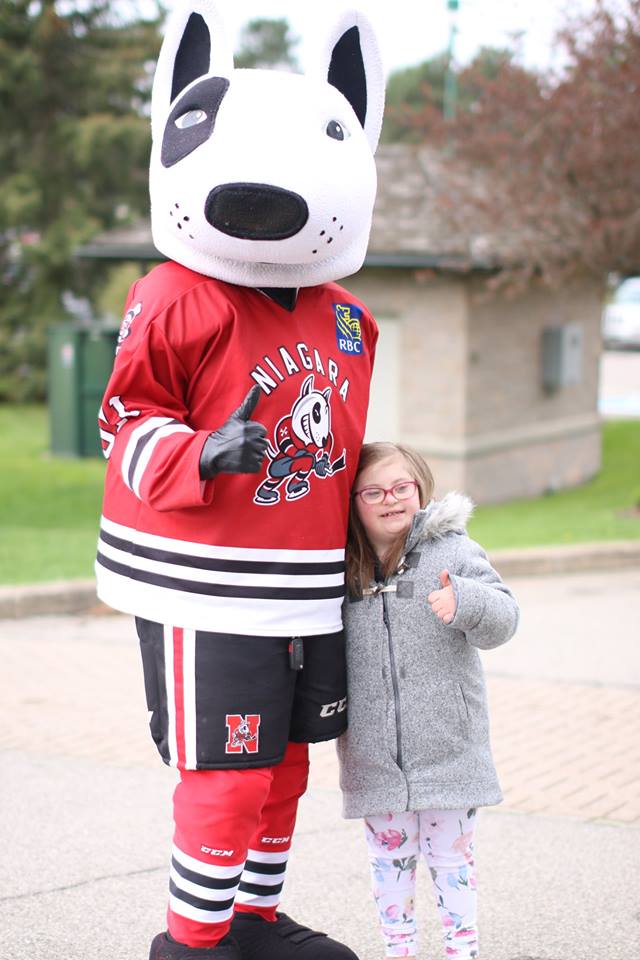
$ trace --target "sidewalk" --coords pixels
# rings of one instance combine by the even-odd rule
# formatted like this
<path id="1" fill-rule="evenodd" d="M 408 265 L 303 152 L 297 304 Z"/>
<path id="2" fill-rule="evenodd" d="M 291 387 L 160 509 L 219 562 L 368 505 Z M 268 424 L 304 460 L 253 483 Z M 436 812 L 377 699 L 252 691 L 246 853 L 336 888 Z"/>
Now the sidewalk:
<path id="1" fill-rule="evenodd" d="M 491 705 L 494 752 L 505 795 L 503 805 L 481 812 L 477 836 L 483 960 L 626 960 L 635 953 L 640 875 L 640 568 L 510 578 L 523 612 L 521 629 L 508 646 L 483 654 Z M 32 617 L 0 620 L 0 653 L 4 678 L 0 710 L 0 848 L 3 852 L 5 883 L 0 899 L 0 960 L 106 960 L 146 960 L 149 940 L 163 925 L 170 826 L 170 800 L 176 773 L 161 766 L 148 736 L 139 656 L 130 618 L 113 615 Z M 303 801 L 282 907 L 301 920 L 345 939 L 364 960 L 382 960 L 371 901 L 360 823 L 342 820 L 333 745 L 313 747 L 310 788 Z M 422 960 L 441 958 L 428 877 L 421 865 L 418 910 L 423 932 Z"/>

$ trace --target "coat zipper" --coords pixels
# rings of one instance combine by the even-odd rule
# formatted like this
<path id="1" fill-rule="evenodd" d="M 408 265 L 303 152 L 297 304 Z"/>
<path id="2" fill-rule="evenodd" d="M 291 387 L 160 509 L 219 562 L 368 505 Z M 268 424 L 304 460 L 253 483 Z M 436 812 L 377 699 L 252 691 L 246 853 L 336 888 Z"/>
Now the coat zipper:
<path id="1" fill-rule="evenodd" d="M 397 751 L 396 761 L 398 766 L 402 768 L 402 744 L 399 703 L 398 680 L 397 676 L 395 658 L 392 641 L 391 628 L 388 608 L 387 593 L 382 593 L 383 609 L 383 620 L 387 631 L 390 667 L 394 698 L 395 719 L 396 723 Z"/>

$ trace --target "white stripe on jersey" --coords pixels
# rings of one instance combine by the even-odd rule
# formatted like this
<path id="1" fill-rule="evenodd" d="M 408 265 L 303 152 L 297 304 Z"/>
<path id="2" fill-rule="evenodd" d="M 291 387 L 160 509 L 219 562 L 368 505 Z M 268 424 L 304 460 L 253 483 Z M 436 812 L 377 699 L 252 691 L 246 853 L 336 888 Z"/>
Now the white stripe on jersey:
<path id="1" fill-rule="evenodd" d="M 183 424 L 176 423 L 173 418 L 159 417 L 151 417 L 133 429 L 127 445 L 121 467 L 122 476 L 125 484 L 140 499 L 140 487 L 144 474 L 157 443 L 162 439 L 175 433 L 194 433 L 191 428 Z M 134 468 L 133 477 L 129 476 L 132 464 L 136 455 L 140 456 Z"/>
<path id="2" fill-rule="evenodd" d="M 192 429 L 185 425 L 179 425 L 173 424 L 157 429 L 153 436 L 145 446 L 135 468 L 131 488 L 133 493 L 139 498 L 141 498 L 140 489 L 144 474 L 156 447 L 160 440 L 177 433 L 195 433 Z"/>
<path id="3" fill-rule="evenodd" d="M 168 737 L 169 765 L 175 767 L 178 762 L 175 692 L 173 626 L 164 625 L 164 655 L 166 698 L 168 715 Z"/>
<path id="4" fill-rule="evenodd" d="M 102 517 L 96 572 L 99 598 L 112 607 L 160 623 L 180 623 L 187 628 L 208 631 L 214 621 L 216 632 L 257 636 L 302 636 L 335 633 L 342 629 L 341 608 L 344 596 L 344 550 L 280 550 L 212 545 L 142 533 Z"/>
<path id="5" fill-rule="evenodd" d="M 341 585 L 345 581 L 343 572 L 327 574 L 270 574 L 209 570 L 196 567 L 161 561 L 135 555 L 117 548 L 101 540 L 99 548 L 102 555 L 127 566 L 189 581 L 264 587 L 291 587 L 296 588 Z"/>
<path id="6" fill-rule="evenodd" d="M 189 593 L 162 586 L 137 582 L 129 577 L 108 570 L 98 562 L 96 566 L 97 594 L 100 600 L 117 610 L 158 623 L 178 622 L 188 628 L 198 630 L 221 633 L 271 637 L 309 636 L 338 633 L 343 629 L 341 614 L 342 598 L 286 600 L 252 598 L 250 602 L 240 598 Z"/>
<path id="7" fill-rule="evenodd" d="M 148 433 L 161 426 L 171 423 L 173 418 L 161 417 L 151 417 L 134 428 L 132 432 L 126 447 L 121 466 L 121 471 L 123 479 L 128 488 L 131 489 L 129 481 L 129 473 L 131 462 L 135 454 L 138 443 Z"/>
<path id="8" fill-rule="evenodd" d="M 319 550 L 304 550 L 251 548 L 215 545 L 182 540 L 146 533 L 110 520 L 106 516 L 101 516 L 101 528 L 116 537 L 130 541 L 134 544 L 188 555 L 194 557 L 225 560 L 239 560 L 274 563 L 311 563 L 315 564 L 340 562 L 344 559 L 345 549 Z"/>

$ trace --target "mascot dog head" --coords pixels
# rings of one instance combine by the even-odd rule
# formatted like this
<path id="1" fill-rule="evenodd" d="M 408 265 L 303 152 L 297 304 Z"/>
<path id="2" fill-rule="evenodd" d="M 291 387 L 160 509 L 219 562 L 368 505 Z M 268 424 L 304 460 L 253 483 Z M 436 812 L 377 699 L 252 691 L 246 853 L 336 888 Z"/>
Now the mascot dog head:
<path id="1" fill-rule="evenodd" d="M 152 146 L 150 184 L 153 239 L 157 248 L 171 259 L 205 275 L 245 286 L 294 287 L 314 285 L 353 274 L 361 267 L 367 247 L 376 188 L 374 153 L 381 128 L 384 95 L 383 72 L 374 33 L 364 15 L 355 11 L 344 13 L 331 31 L 314 71 L 306 75 L 264 70 L 234 70 L 221 19 L 212 0 L 183 1 L 170 17 L 154 80 L 152 103 Z"/>

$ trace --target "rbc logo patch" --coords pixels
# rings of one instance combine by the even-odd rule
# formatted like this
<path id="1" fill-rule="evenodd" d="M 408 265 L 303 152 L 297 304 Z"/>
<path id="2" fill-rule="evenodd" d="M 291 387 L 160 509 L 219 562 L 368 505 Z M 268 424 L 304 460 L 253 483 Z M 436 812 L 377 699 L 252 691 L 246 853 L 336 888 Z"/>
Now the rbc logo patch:
<path id="1" fill-rule="evenodd" d="M 362 355 L 364 351 L 361 326 L 362 309 L 352 304 L 334 304 L 336 319 L 336 336 L 338 348 L 342 353 L 353 355 Z"/>

